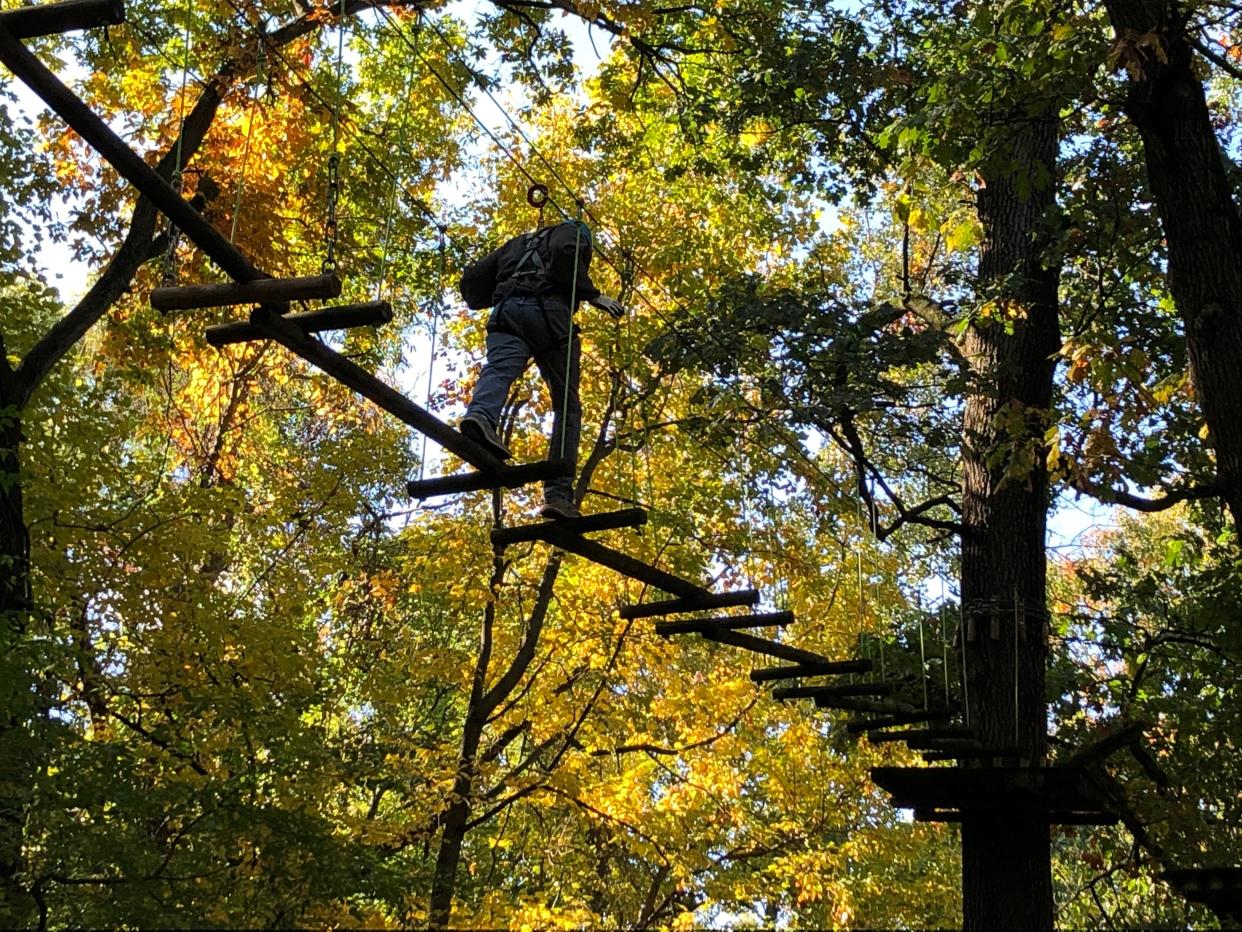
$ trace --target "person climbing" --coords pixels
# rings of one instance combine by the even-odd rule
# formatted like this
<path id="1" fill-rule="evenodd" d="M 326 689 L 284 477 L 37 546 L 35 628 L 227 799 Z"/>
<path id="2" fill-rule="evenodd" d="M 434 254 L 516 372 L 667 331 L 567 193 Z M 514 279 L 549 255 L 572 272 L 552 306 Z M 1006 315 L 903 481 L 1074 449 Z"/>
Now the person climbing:
<path id="1" fill-rule="evenodd" d="M 590 230 L 582 221 L 566 221 L 517 236 L 464 269 L 459 288 L 470 309 L 493 308 L 487 323 L 486 361 L 459 427 L 460 432 L 502 460 L 512 456 L 496 431 L 512 383 L 524 372 L 532 357 L 550 393 L 554 413 L 548 460 L 564 459 L 570 463 L 569 474 L 546 481 L 540 516 L 556 520 L 581 516 L 572 494 L 581 422 L 579 394 L 580 337 L 572 319 L 579 302 L 584 300 L 619 319 L 626 311 L 615 299 L 602 294 L 589 277 L 592 246 Z"/>

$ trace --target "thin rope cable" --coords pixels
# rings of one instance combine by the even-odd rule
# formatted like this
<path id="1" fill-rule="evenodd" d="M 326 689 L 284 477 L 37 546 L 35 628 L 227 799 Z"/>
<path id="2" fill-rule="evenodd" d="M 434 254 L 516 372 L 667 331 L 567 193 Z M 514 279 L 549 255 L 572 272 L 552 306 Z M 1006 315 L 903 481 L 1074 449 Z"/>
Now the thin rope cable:
<path id="1" fill-rule="evenodd" d="M 394 171 L 390 185 L 385 215 L 385 226 L 382 238 L 381 259 L 377 280 L 376 297 L 377 301 L 382 299 L 388 258 L 388 251 L 394 216 L 398 176 Z M 415 62 L 411 60 L 406 82 L 400 121 L 397 130 L 396 146 L 399 151 L 404 151 L 405 131 L 408 123 L 409 103 L 412 96 L 415 73 Z M 441 252 L 443 254 L 443 228 L 440 228 Z M 423 11 L 419 10 L 419 18 L 421 22 Z"/>
<path id="2" fill-rule="evenodd" d="M 571 382 L 575 374 L 571 370 L 573 362 L 574 332 L 574 316 L 577 309 L 577 290 L 582 232 L 581 209 L 575 223 L 575 241 L 570 296 L 563 398 L 560 426 L 560 459 L 565 460 L 568 429 L 568 414 Z"/>
<path id="3" fill-rule="evenodd" d="M 432 328 L 430 342 L 428 373 L 424 407 L 430 411 L 433 386 L 433 376 L 436 357 L 436 345 L 438 338 L 438 327 L 442 311 L 443 285 L 446 263 L 446 254 L 444 228 L 440 227 L 439 263 L 436 287 L 436 294 L 433 307 Z M 419 464 L 419 480 L 423 480 L 426 457 L 427 435 L 423 432 Z"/>

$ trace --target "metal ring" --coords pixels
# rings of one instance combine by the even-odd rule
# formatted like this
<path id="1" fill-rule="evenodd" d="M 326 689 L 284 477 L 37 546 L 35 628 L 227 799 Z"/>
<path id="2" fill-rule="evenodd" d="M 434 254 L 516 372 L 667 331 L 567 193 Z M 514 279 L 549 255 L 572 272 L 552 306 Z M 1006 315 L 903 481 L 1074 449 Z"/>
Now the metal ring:
<path id="1" fill-rule="evenodd" d="M 541 183 L 533 183 L 528 187 L 526 198 L 531 207 L 542 208 L 546 203 L 548 199 L 548 190 L 547 186 Z"/>

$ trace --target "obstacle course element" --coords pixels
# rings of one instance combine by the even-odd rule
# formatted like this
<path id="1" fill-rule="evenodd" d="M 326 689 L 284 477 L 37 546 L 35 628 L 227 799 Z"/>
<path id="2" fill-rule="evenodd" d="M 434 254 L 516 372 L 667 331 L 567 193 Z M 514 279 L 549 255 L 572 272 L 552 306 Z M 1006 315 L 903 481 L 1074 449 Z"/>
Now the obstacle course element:
<path id="1" fill-rule="evenodd" d="M 29 6 L 0 12 L 0 26 L 16 39 L 26 39 L 80 30 L 121 24 L 125 22 L 125 12 L 123 0 L 67 0 L 61 3 Z"/>
<path id="2" fill-rule="evenodd" d="M 343 283 L 334 273 L 282 279 L 267 278 L 238 283 L 200 284 L 157 288 L 150 293 L 151 306 L 160 312 L 247 304 L 286 305 L 291 301 L 334 298 L 340 295 Z"/>
<path id="3" fill-rule="evenodd" d="M 319 333 L 325 331 L 351 329 L 363 326 L 377 326 L 390 322 L 393 317 L 391 305 L 385 300 L 354 304 L 333 306 L 306 312 L 283 315 L 283 319 L 295 325 L 305 333 Z M 210 326 L 206 329 L 206 341 L 216 348 L 261 338 L 261 334 L 246 321 L 221 324 Z"/>
<path id="4" fill-rule="evenodd" d="M 1160 876 L 1186 898 L 1207 906 L 1223 921 L 1229 923 L 1242 923 L 1242 867 L 1213 867 L 1172 869 L 1163 872 Z"/>
<path id="5" fill-rule="evenodd" d="M 890 793 L 894 807 L 912 809 L 916 821 L 959 822 L 966 818 L 1003 818 L 1006 812 L 1021 809 L 1045 814 L 1050 824 L 1112 825 L 1118 821 L 1119 815 L 1105 808 L 1082 769 L 1066 767 L 969 767 L 933 768 L 876 767 L 871 772 L 873 782 Z"/>

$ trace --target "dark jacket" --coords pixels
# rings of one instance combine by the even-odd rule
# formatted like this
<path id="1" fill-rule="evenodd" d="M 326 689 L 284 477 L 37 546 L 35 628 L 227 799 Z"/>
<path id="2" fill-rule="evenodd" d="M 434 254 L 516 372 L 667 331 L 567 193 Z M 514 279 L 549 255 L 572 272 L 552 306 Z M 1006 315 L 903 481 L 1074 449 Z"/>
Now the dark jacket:
<path id="1" fill-rule="evenodd" d="M 559 224 L 515 237 L 464 270 L 460 288 L 469 306 L 478 309 L 492 306 L 507 297 L 529 295 L 541 297 L 548 303 L 568 307 L 573 293 L 578 301 L 593 300 L 601 295 L 588 275 L 592 252 L 589 232 L 569 220 Z M 514 273 L 527 248 L 528 236 L 537 235 L 545 230 L 549 231 L 541 255 L 547 270 L 532 280 L 528 275 L 513 283 Z M 574 274 L 574 253 L 579 257 L 576 280 Z"/>

